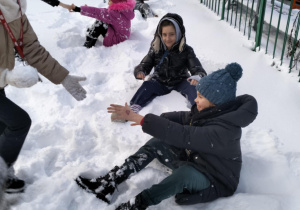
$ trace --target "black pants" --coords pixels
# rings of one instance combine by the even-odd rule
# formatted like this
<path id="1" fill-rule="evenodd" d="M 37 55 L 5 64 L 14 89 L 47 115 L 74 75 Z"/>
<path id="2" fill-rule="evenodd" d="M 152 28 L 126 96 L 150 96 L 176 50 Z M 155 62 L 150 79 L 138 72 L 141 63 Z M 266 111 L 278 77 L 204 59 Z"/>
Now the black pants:
<path id="1" fill-rule="evenodd" d="M 101 35 L 104 37 L 106 35 L 108 27 L 107 23 L 104 22 L 99 20 L 96 20 L 92 26 L 87 29 L 87 34 L 86 32 L 87 40 L 89 39 L 87 38 L 96 39 Z"/>
<path id="2" fill-rule="evenodd" d="M 4 160 L 7 164 L 9 168 L 12 164 L 16 161 L 21 149 L 30 128 L 31 124 L 31 120 L 29 116 L 26 111 L 25 111 L 6 97 L 4 90 L 5 89 L 1 89 L 0 92 L 0 155 Z"/>
<path id="3" fill-rule="evenodd" d="M 161 163 L 174 171 L 174 172 L 159 183 L 154 185 L 148 189 L 143 190 L 141 193 L 142 199 L 145 205 L 148 206 L 155 205 L 161 202 L 161 201 L 179 193 L 181 193 L 185 190 L 187 190 L 191 193 L 198 193 L 210 187 L 210 181 L 204 174 L 197 170 L 193 167 L 189 165 L 183 165 L 179 166 L 177 165 L 178 161 L 186 161 L 187 157 L 184 149 L 177 148 L 173 146 L 167 144 L 156 138 L 152 138 L 133 155 L 127 158 L 124 164 L 120 167 L 124 175 L 123 176 L 127 178 L 131 175 L 135 174 L 147 166 L 152 160 L 157 159 Z"/>

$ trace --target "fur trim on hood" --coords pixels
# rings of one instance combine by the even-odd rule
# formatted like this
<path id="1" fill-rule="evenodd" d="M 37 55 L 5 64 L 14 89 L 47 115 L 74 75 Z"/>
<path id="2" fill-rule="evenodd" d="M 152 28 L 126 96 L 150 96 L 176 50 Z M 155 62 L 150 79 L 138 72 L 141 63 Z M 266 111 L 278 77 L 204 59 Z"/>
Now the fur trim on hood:
<path id="1" fill-rule="evenodd" d="M 129 0 L 125 2 L 115 3 L 114 3 L 108 7 L 108 10 L 113 10 L 122 11 L 129 10 L 133 10 L 135 5 L 135 0 Z"/>
<path id="2" fill-rule="evenodd" d="M 172 48 L 178 46 L 179 53 L 180 52 L 182 52 L 184 48 L 186 43 L 185 32 L 185 27 L 184 27 L 182 18 L 178 14 L 172 13 L 167 13 L 166 15 L 162 17 L 157 27 L 153 41 L 151 42 L 151 46 L 154 50 L 157 53 L 163 46 L 164 48 L 164 44 L 161 38 L 161 36 L 159 32 L 161 22 L 164 20 L 166 20 L 170 19 L 176 22 L 178 25 L 181 31 L 181 39 L 176 42 Z"/>

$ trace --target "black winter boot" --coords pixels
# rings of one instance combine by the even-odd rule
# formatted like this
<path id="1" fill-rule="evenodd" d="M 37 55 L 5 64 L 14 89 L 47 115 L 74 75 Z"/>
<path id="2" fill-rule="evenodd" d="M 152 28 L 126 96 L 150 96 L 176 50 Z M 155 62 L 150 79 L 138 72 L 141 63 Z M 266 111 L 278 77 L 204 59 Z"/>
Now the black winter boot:
<path id="1" fill-rule="evenodd" d="M 25 184 L 24 180 L 22 180 L 15 176 L 15 172 L 13 166 L 11 166 L 7 169 L 7 173 L 6 188 L 5 192 L 11 194 L 16 193 L 20 193 L 24 192 L 25 188 Z"/>
<path id="2" fill-rule="evenodd" d="M 117 210 L 144 210 L 149 206 L 144 203 L 140 192 L 134 199 L 132 199 L 125 203 L 120 204 L 116 209 Z"/>
<path id="3" fill-rule="evenodd" d="M 114 167 L 114 168 L 103 177 L 92 179 L 85 178 L 81 176 L 75 179 L 76 183 L 82 188 L 88 192 L 96 195 L 96 197 L 104 201 L 109 204 L 111 200 L 113 194 L 118 184 L 122 182 L 127 179 L 122 170 L 117 166 Z"/>
<path id="4" fill-rule="evenodd" d="M 93 39 L 89 37 L 86 37 L 86 40 L 83 46 L 87 48 L 93 48 L 91 47 L 95 46 L 97 39 Z"/>

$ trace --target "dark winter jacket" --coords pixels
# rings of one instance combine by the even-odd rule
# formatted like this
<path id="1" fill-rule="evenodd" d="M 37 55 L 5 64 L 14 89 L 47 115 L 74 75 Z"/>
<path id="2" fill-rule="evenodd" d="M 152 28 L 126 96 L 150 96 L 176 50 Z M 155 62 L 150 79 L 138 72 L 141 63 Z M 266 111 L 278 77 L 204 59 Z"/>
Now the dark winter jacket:
<path id="1" fill-rule="evenodd" d="M 153 67 L 155 68 L 154 72 L 151 78 L 155 79 L 167 86 L 173 86 L 181 82 L 186 79 L 191 75 L 198 75 L 201 77 L 206 76 L 206 73 L 191 47 L 186 44 L 185 34 L 185 30 L 182 18 L 176 14 L 168 13 L 161 19 L 156 30 L 155 36 L 151 44 L 150 49 L 148 53 L 143 59 L 139 65 L 135 67 L 134 74 L 136 78 L 137 73 L 141 72 L 145 74 L 145 75 L 149 75 Z M 177 22 L 180 28 L 182 36 L 174 45 L 160 65 L 159 64 L 165 52 L 165 47 L 160 34 L 160 23 L 166 18 L 171 19 Z"/>
<path id="2" fill-rule="evenodd" d="M 188 204 L 211 201 L 219 197 L 224 197 L 232 195 L 238 187 L 240 172 L 242 163 L 240 141 L 242 132 L 241 128 L 247 126 L 254 121 L 257 115 L 257 103 L 254 97 L 247 95 L 236 97 L 236 100 L 220 106 L 208 108 L 197 113 L 192 107 L 193 112 L 173 112 L 162 114 L 161 117 L 151 114 L 146 115 L 142 127 L 143 131 L 171 145 L 188 150 L 189 156 L 185 162 L 178 163 L 178 165 L 187 164 L 191 165 L 206 175 L 211 181 L 213 189 L 208 189 L 204 195 L 197 194 L 187 195 L 183 198 L 189 198 L 177 203 Z"/>

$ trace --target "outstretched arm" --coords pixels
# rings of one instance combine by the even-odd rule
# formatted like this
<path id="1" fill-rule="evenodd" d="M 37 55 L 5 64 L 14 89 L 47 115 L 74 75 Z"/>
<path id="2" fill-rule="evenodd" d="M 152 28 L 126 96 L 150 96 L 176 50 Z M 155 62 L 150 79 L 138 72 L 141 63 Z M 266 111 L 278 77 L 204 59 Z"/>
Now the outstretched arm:
<path id="1" fill-rule="evenodd" d="M 118 119 L 122 119 L 134 122 L 134 123 L 130 124 L 133 126 L 137 125 L 141 125 L 143 118 L 145 117 L 136 113 L 131 110 L 127 103 L 125 103 L 125 106 L 113 104 L 109 105 L 111 106 L 107 108 L 109 114 L 110 113 L 115 113 L 118 115 L 112 120 Z"/>

